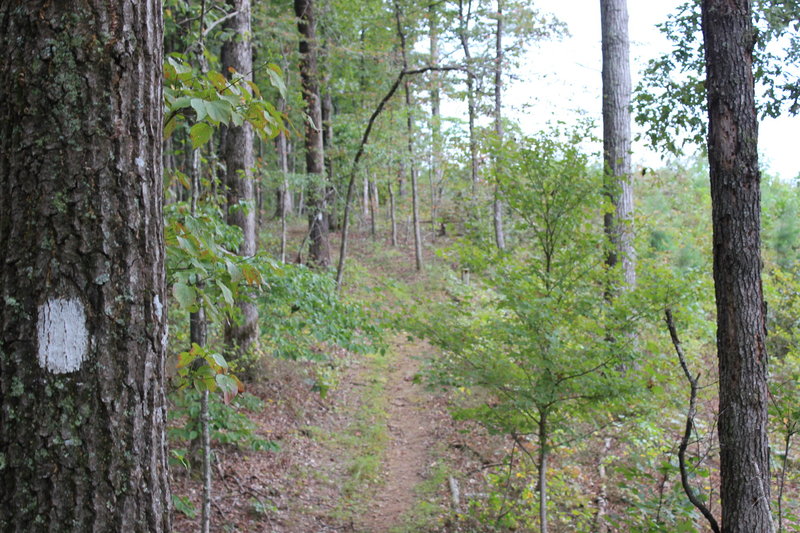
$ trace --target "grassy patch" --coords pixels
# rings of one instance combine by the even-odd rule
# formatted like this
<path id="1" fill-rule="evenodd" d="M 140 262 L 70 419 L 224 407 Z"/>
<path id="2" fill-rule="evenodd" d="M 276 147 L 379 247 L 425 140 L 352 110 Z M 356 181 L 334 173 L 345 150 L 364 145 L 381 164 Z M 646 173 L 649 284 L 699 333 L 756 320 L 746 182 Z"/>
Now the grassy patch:
<path id="1" fill-rule="evenodd" d="M 449 509 L 444 506 L 442 498 L 441 492 L 443 487 L 447 486 L 448 479 L 452 472 L 451 468 L 440 458 L 433 466 L 426 479 L 415 487 L 416 499 L 415 505 L 402 516 L 401 524 L 391 529 L 391 533 L 413 533 L 434 530 L 441 526 L 449 513 Z M 435 456 L 442 458 L 442 454 L 436 453 Z"/>
<path id="2" fill-rule="evenodd" d="M 343 457 L 347 457 L 347 476 L 342 485 L 342 497 L 333 513 L 336 519 L 347 523 L 364 512 L 374 493 L 374 487 L 381 479 L 383 459 L 389 439 L 387 431 L 386 388 L 387 380 L 386 376 L 392 356 L 368 355 L 365 358 L 365 368 L 359 379 L 364 385 L 357 409 L 350 417 L 350 423 L 342 432 L 331 436 L 331 444 L 339 448 Z"/>

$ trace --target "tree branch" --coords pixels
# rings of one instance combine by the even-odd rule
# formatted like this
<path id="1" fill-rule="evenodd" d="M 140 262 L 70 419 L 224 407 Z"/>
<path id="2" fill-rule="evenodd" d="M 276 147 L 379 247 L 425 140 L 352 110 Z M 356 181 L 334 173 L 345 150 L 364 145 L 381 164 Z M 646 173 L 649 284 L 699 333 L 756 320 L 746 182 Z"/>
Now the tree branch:
<path id="1" fill-rule="evenodd" d="M 670 334 L 672 342 L 685 375 L 690 384 L 690 400 L 685 429 L 679 448 L 678 453 L 681 482 L 688 499 L 703 515 L 708 521 L 714 533 L 720 533 L 720 528 L 715 518 L 711 512 L 695 494 L 693 489 L 689 484 L 688 476 L 685 459 L 685 455 L 693 427 L 693 422 L 696 410 L 697 383 L 700 375 L 693 377 L 688 368 L 682 347 L 676 331 L 672 314 L 670 308 L 665 308 L 665 318 Z"/>
<path id="2" fill-rule="evenodd" d="M 453 66 L 438 67 L 434 66 L 427 66 L 418 69 L 408 70 L 404 69 L 400 72 L 388 91 L 371 115 L 368 122 L 352 164 L 347 189 L 342 229 L 342 234 L 336 280 L 337 290 L 341 289 L 344 268 L 347 250 L 347 244 L 350 208 L 359 161 L 362 157 L 370 135 L 376 120 L 388 102 L 396 92 L 405 77 L 425 73 L 431 71 L 448 71 L 461 70 L 461 67 Z"/>

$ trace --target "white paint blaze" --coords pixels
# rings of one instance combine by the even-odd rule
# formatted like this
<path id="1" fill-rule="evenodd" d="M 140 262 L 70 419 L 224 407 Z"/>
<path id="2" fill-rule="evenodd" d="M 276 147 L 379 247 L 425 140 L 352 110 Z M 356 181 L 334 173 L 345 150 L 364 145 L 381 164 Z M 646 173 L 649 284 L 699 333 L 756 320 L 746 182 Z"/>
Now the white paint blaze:
<path id="1" fill-rule="evenodd" d="M 88 332 L 86 328 L 86 318 L 84 306 L 78 299 L 53 299 L 40 306 L 38 312 L 37 332 L 38 336 L 38 361 L 40 366 L 56 374 L 73 372 L 79 370 L 88 353 Z"/>

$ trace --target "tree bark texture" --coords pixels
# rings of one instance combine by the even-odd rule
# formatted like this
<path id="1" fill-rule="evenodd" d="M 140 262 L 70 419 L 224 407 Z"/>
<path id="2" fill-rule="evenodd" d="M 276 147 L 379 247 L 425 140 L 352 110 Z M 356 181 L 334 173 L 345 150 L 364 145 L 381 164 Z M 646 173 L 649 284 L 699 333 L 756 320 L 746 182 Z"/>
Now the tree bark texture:
<path id="1" fill-rule="evenodd" d="M 611 268 L 621 263 L 625 287 L 635 286 L 635 253 L 633 241 L 633 186 L 631 170 L 631 130 L 630 119 L 631 85 L 628 30 L 628 17 L 627 0 L 601 0 L 602 52 L 602 90 L 603 140 L 606 193 L 615 210 L 604 215 L 605 230 L 613 245 L 606 262 Z"/>
<path id="2" fill-rule="evenodd" d="M 309 261 L 316 266 L 325 268 L 330 265 L 330 248 L 328 236 L 328 224 L 326 194 L 326 188 L 324 182 L 325 169 L 323 141 L 322 103 L 320 97 L 317 54 L 316 25 L 314 10 L 314 0 L 294 0 L 295 13 L 298 18 L 298 29 L 301 37 L 299 47 L 301 59 L 300 64 L 301 81 L 306 114 L 309 118 L 305 128 L 306 171 L 314 182 L 309 186 L 307 203 L 308 209 L 310 246 L 309 253 Z"/>
<path id="3" fill-rule="evenodd" d="M 164 393 L 166 322 L 162 192 L 162 8 L 160 0 L 81 1 L 10 0 L 0 3 L 0 235 L 0 531 L 76 531 L 170 532 L 171 528 L 165 430 L 166 407 Z"/>
<path id="4" fill-rule="evenodd" d="M 769 505 L 769 452 L 767 434 L 767 355 L 765 347 L 765 306 L 762 292 L 760 247 L 760 179 L 757 154 L 758 124 L 754 101 L 754 81 L 752 71 L 752 52 L 755 41 L 750 2 L 746 0 L 704 0 L 702 4 L 702 21 L 706 62 L 709 121 L 708 146 L 712 203 L 714 274 L 717 315 L 720 402 L 719 429 L 721 466 L 722 530 L 726 533 L 765 532 L 773 531 Z"/>
<path id="5" fill-rule="evenodd" d="M 250 257 L 255 255 L 257 246 L 256 235 L 256 207 L 255 187 L 252 171 L 255 164 L 254 149 L 254 133 L 251 125 L 246 122 L 241 126 L 231 126 L 227 128 L 223 145 L 223 156 L 226 166 L 227 206 L 227 223 L 240 227 L 243 233 L 243 240 L 239 250 L 239 256 Z M 251 7 L 250 0 L 229 0 L 229 8 L 239 13 L 225 23 L 226 28 L 233 36 L 223 44 L 221 58 L 224 73 L 230 77 L 234 75 L 229 69 L 234 69 L 236 73 L 248 80 L 252 79 L 253 63 L 250 37 L 251 29 Z M 230 346 L 235 346 L 238 354 L 245 354 L 258 339 L 258 312 L 255 303 L 239 301 L 237 305 L 241 312 L 241 319 L 228 325 L 225 332 L 226 342 Z"/>

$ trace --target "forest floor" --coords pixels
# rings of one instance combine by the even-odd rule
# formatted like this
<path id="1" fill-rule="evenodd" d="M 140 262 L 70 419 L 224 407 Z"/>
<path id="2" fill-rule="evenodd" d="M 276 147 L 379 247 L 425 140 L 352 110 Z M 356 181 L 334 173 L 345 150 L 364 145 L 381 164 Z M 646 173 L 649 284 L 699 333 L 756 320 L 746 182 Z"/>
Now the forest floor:
<path id="1" fill-rule="evenodd" d="M 264 401 L 265 409 L 249 415 L 257 424 L 256 433 L 279 444 L 280 451 L 243 451 L 232 446 L 215 446 L 212 531 L 240 531 L 294 533 L 353 532 L 364 533 L 397 533 L 425 531 L 451 531 L 452 503 L 451 481 L 458 472 L 477 471 L 504 453 L 490 438 L 472 436 L 467 444 L 463 426 L 448 415 L 448 394 L 425 385 L 420 373 L 434 351 L 430 344 L 401 332 L 389 332 L 386 354 L 356 355 L 337 350 L 330 353 L 336 383 L 323 397 L 310 386 L 318 370 L 318 363 L 272 360 L 264 362 L 263 377 L 248 391 Z M 351 244 L 355 261 L 379 261 L 355 267 L 359 293 L 373 293 L 382 309 L 395 306 L 392 293 L 379 287 L 387 279 L 416 284 L 420 276 L 413 270 L 413 249 L 407 246 L 381 257 L 370 253 L 377 245 L 364 237 Z M 173 492 L 199 510 L 201 486 L 198 472 L 173 467 Z M 174 529 L 179 532 L 198 531 L 199 514 L 175 512 Z"/>

